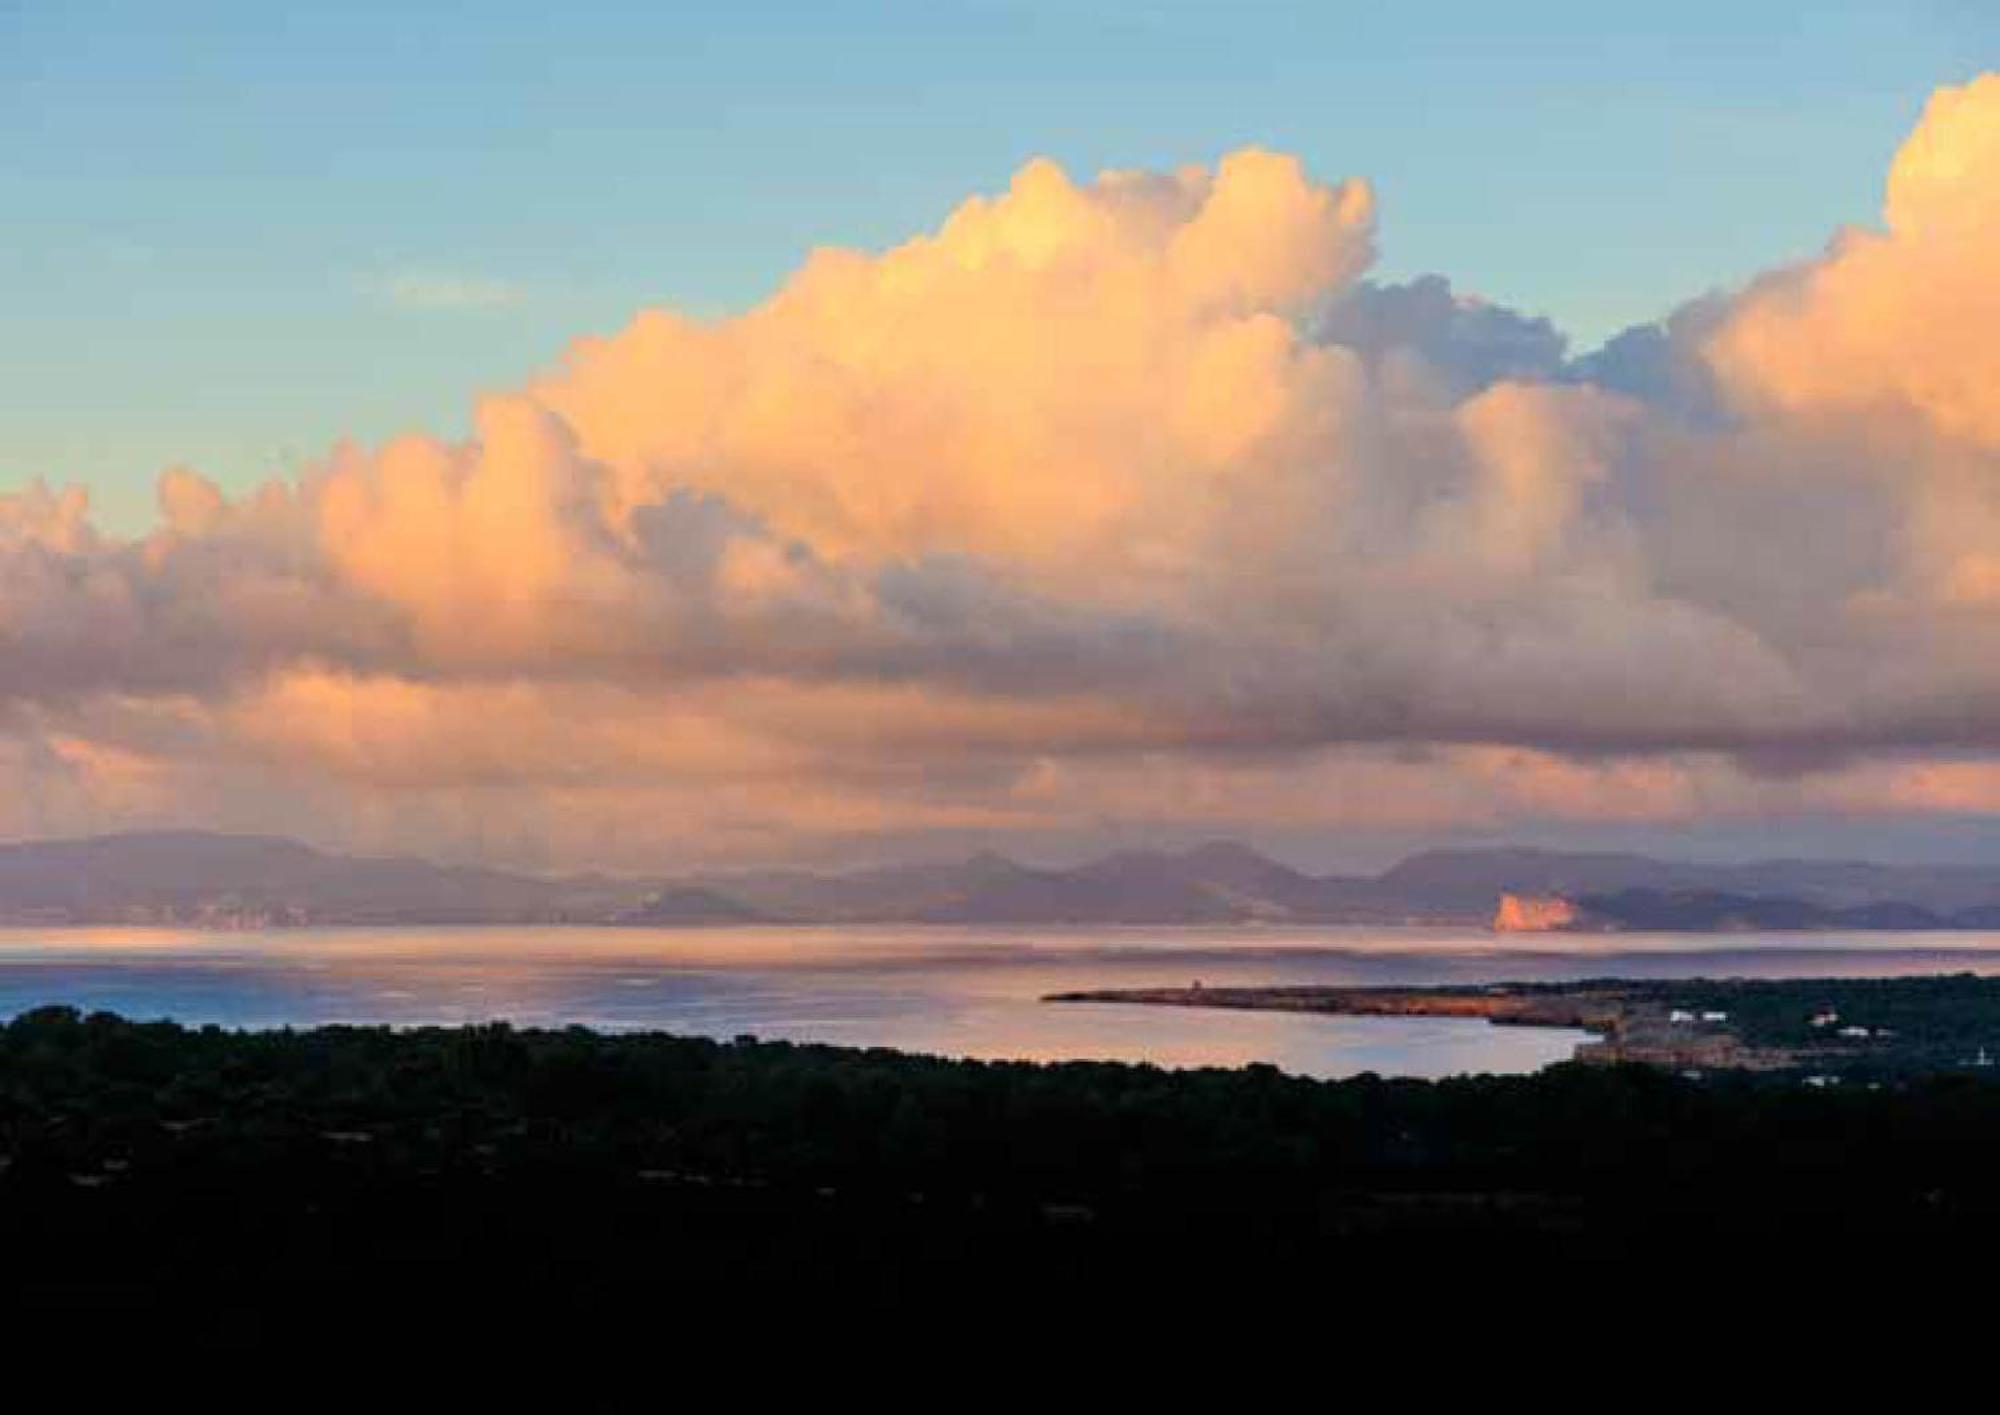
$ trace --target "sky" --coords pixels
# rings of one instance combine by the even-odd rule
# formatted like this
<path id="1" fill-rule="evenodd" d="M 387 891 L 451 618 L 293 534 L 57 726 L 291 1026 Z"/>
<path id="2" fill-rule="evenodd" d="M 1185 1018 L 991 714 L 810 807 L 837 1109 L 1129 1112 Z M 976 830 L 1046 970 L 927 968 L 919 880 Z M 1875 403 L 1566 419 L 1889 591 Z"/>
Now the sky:
<path id="1" fill-rule="evenodd" d="M 1227 833 L 1313 864 L 1365 863 L 1434 840 L 1628 843 L 1683 854 L 1834 853 L 1983 859 L 2000 841 L 2000 402 L 1999 17 L 1975 3 L 1662 6 L 1637 21 L 1581 5 L 974 4 L 673 7 L 0 4 L 0 565 L 0 836 L 190 823 L 540 867 L 872 859 L 990 846 L 1037 858 Z"/>
<path id="2" fill-rule="evenodd" d="M 1968 77 L 2000 51 L 2000 19 L 1977 1 L 1749 6 L 1698 0 L 1609 21 L 1601 4 L 1078 3 L 621 5 L 158 4 L 0 1 L 0 264 L 0 304 L 12 335 L 0 357 L 0 476 L 86 480 L 107 523 L 142 530 L 161 468 L 186 461 L 233 489 L 305 464 L 343 435 L 379 439 L 413 427 L 462 434 L 476 391 L 523 378 L 581 332 L 610 330 L 653 303 L 709 315 L 742 310 L 770 293 L 813 245 L 889 246 L 1040 154 L 1085 174 L 1107 166 L 1170 167 L 1255 143 L 1298 155 L 1320 177 L 1367 176 L 1381 192 L 1385 275 L 1449 271 L 1466 290 L 1552 319 L 1582 345 L 1816 246 L 1837 223 L 1869 219 L 1880 170 L 1932 86 Z"/>

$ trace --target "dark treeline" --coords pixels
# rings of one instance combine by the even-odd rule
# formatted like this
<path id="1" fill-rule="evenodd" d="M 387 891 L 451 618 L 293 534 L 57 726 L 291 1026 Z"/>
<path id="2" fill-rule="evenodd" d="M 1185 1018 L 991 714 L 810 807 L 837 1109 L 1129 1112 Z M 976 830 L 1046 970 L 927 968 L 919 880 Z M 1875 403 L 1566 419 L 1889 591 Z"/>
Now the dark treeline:
<path id="1" fill-rule="evenodd" d="M 1731 1028 L 1754 1046 L 1801 1049 L 1801 1066 L 1843 1073 L 1856 1080 L 1974 1069 L 1981 1050 L 2000 1061 L 2000 978 L 1963 973 L 1893 978 L 1608 980 L 1600 986 L 1615 987 L 1632 998 L 1692 1009 L 1726 1011 Z M 1866 1045 L 1847 1046 L 1844 1056 L 1815 1055 L 1814 1050 L 1838 1039 L 1839 1026 L 1864 1026 L 1871 1034 Z"/>
<path id="2" fill-rule="evenodd" d="M 1960 1076 L 1824 1091 L 1754 1077 L 1696 1083 L 1648 1070 L 1561 1065 L 1535 1077 L 1311 1082 L 1264 1067 L 1184 1072 L 1111 1064 L 989 1064 L 814 1046 L 506 1028 L 230 1032 L 44 1008 L 0 1028 L 0 1286 L 26 1315 L 56 1322 L 118 1318 L 199 1341 L 254 1343 L 328 1313 L 405 1321 L 653 1322 L 662 1311 L 837 1302 L 845 1310 L 910 1310 L 955 1302 L 1116 1303 L 1142 1294 L 1360 1282 L 1379 1294 L 1450 1271 L 1504 1271 L 1564 1285 L 1628 1283 L 1631 1271 L 1751 1260 L 1767 1272 L 1983 1250 L 2000 1228 L 2000 1086 Z"/>

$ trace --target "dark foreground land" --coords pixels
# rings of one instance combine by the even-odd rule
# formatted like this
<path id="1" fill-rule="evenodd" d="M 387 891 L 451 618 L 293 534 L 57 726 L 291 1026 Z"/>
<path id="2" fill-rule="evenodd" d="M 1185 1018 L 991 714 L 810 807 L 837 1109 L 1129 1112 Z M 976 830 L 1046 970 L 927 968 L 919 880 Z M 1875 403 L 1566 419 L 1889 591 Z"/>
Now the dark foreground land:
<path id="1" fill-rule="evenodd" d="M 1349 1308 L 1433 1322 L 1588 1294 L 1640 1295 L 1686 1279 L 1716 1295 L 1744 1282 L 1807 1292 L 1823 1276 L 1850 1287 L 1870 1271 L 1983 1266 L 2000 1238 L 2000 1086 L 1963 1074 L 1817 1089 L 1753 1072 L 1700 1083 L 1645 1067 L 1563 1065 L 1533 1077 L 1315 1083 L 1262 1067 L 1177 1073 L 1111 1064 L 983 1064 L 834 1048 L 488 1027 L 247 1033 L 146 1024 L 50 1007 L 0 1026 L 0 1330 L 19 1340 L 83 1331 L 105 1341 L 162 1341 L 182 1351 L 338 1340 L 649 1341 L 716 1323 L 768 1328 L 780 1319 L 952 1323 L 968 1331 L 1075 1334 L 1206 1303 L 1335 1323 Z"/>

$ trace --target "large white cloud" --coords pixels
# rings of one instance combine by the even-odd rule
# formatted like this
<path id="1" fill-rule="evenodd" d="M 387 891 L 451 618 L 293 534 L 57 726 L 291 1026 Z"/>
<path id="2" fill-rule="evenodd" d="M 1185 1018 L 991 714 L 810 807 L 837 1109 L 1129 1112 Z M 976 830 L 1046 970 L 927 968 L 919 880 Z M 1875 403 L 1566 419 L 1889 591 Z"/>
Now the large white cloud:
<path id="1" fill-rule="evenodd" d="M 304 801 L 332 833 L 486 853 L 641 857 L 654 848 L 774 855 L 822 841 L 944 828 L 1040 832 L 1099 813 L 1121 829 L 1279 817 L 1503 816 L 1852 807 L 1862 779 L 1902 809 L 1968 809 L 2000 725 L 2000 76 L 1939 93 L 1892 167 L 1882 230 L 1844 233 L 1824 253 L 1574 359 L 1552 326 L 1455 293 L 1441 278 L 1372 286 L 1373 196 L 1362 183 L 1317 184 L 1287 157 L 1254 150 L 1168 175 L 1109 173 L 1082 185 L 1040 160 L 927 235 L 882 254 L 818 251 L 768 303 L 709 323 L 652 310 L 479 409 L 472 439 L 338 448 L 305 476 L 232 499 L 187 469 L 161 477 L 159 528 L 134 541 L 95 532 L 82 494 L 31 485 L 0 504 L 0 832 L 177 818 L 279 825 Z"/>

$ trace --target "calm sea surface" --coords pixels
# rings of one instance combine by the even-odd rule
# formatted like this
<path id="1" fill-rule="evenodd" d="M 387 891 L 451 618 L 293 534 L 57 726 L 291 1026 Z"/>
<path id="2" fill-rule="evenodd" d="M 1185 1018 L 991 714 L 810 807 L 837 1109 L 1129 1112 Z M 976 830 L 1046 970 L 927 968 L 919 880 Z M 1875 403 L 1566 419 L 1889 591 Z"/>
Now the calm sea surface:
<path id="1" fill-rule="evenodd" d="M 1549 936 L 1520 942 L 1480 932 L 1388 929 L 1113 929 L 895 928 L 594 929 L 576 928 L 355 929 L 219 934 L 166 930 L 0 930 L 0 1016 L 52 1002 L 134 1016 L 253 1028 L 345 1022 L 405 1025 L 504 1019 L 524 1025 L 663 1030 L 727 1038 L 742 1034 L 987 1058 L 1142 1060 L 1175 1067 L 1266 1062 L 1298 1074 L 1333 1077 L 1366 1072 L 1421 1076 L 1532 1070 L 1566 1056 L 1582 1034 L 1454 1019 L 1370 1019 L 1096 1005 L 1044 1005 L 1041 995 L 1073 988 L 1189 984 L 1429 984 L 1596 977 L 1887 976 L 1956 971 L 2000 972 L 2000 934 L 1706 935 Z"/>

